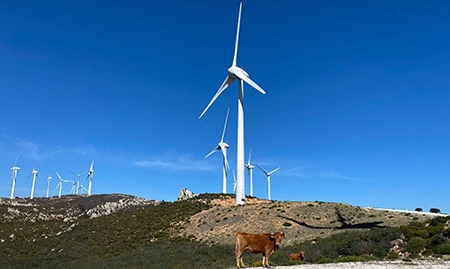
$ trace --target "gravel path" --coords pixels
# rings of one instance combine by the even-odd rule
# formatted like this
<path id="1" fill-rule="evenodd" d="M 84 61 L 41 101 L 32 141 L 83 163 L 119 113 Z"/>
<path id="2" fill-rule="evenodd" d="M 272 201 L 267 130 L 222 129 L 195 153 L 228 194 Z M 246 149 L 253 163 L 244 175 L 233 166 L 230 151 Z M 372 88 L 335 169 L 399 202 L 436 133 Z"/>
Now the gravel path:
<path id="1" fill-rule="evenodd" d="M 291 266 L 273 266 L 272 269 L 450 269 L 450 261 L 426 261 L 418 260 L 410 262 L 396 261 L 387 261 L 365 262 L 347 262 L 343 263 L 321 264 L 306 264 Z M 256 267 L 255 268 L 261 269 L 264 267 Z"/>
<path id="2" fill-rule="evenodd" d="M 362 262 L 345 262 L 337 263 L 315 264 L 304 264 L 288 266 L 273 266 L 270 268 L 277 269 L 450 269 L 450 261 L 437 260 L 431 261 L 416 260 L 411 262 L 395 261 L 384 261 Z M 246 268 L 263 269 L 268 269 L 263 267 L 248 267 Z M 232 268 L 237 268 L 235 267 L 229 267 Z"/>

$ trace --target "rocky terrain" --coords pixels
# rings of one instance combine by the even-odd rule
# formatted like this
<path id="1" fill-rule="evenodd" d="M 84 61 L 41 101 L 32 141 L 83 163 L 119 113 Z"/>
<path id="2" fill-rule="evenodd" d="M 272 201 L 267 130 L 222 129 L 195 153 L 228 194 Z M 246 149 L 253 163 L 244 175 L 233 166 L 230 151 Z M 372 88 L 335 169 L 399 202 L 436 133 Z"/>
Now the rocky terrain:
<path id="1" fill-rule="evenodd" d="M 61 197 L 39 198 L 31 199 L 27 198 L 7 199 L 0 199 L 0 221 L 8 221 L 19 220 L 29 222 L 57 220 L 63 220 L 67 222 L 80 218 L 94 218 L 140 207 L 157 205 L 159 202 L 155 200 L 149 200 L 138 197 L 120 194 L 112 194 L 110 195 L 95 195 L 91 196 L 83 195 L 66 195 Z"/>

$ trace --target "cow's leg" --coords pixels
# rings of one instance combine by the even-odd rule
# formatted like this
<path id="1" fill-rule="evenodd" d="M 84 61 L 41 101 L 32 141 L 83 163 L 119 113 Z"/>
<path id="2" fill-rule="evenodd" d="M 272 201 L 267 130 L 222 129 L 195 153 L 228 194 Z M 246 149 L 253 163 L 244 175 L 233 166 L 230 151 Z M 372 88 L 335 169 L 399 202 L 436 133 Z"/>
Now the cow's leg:
<path id="1" fill-rule="evenodd" d="M 236 249 L 235 256 L 236 254 L 236 258 L 237 268 L 242 268 L 239 266 L 245 267 L 244 263 L 243 262 L 243 252 L 245 251 L 240 251 Z"/>
<path id="2" fill-rule="evenodd" d="M 262 253 L 262 267 L 266 267 L 265 263 L 266 261 L 266 257 L 265 253 Z"/>
<path id="3" fill-rule="evenodd" d="M 264 267 L 270 267 L 269 262 L 269 257 L 271 254 L 271 252 L 267 252 L 264 254 L 265 258 L 265 263 Z"/>

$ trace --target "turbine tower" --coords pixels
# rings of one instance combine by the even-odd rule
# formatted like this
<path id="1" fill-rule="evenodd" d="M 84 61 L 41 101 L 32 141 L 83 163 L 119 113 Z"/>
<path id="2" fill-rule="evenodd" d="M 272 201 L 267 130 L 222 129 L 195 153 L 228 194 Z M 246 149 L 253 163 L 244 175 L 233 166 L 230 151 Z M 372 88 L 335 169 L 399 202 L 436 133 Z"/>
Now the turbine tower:
<path id="1" fill-rule="evenodd" d="M 75 174 L 74 172 L 70 171 L 69 172 L 75 175 L 76 177 L 77 175 L 77 180 L 76 193 L 73 194 L 78 194 L 78 190 L 80 189 L 80 176 L 86 173 L 87 171 L 84 172 L 80 174 Z"/>
<path id="2" fill-rule="evenodd" d="M 254 197 L 253 196 L 253 180 L 252 171 L 254 168 L 253 164 L 252 166 L 250 162 L 251 156 L 251 148 L 250 151 L 248 162 L 245 166 L 248 170 L 249 175 L 250 191 L 250 196 Z"/>
<path id="3" fill-rule="evenodd" d="M 256 164 L 256 165 L 262 172 L 266 174 L 268 183 L 268 200 L 271 200 L 270 191 L 270 178 L 271 174 L 272 174 L 280 169 L 282 167 L 279 167 L 274 170 L 270 172 L 267 172 L 261 168 L 261 167 Z"/>
<path id="4" fill-rule="evenodd" d="M 26 178 L 28 179 L 32 174 L 33 176 L 32 186 L 31 190 L 30 199 L 33 199 L 34 197 L 34 193 L 36 177 L 38 176 L 38 172 L 39 171 L 35 170 L 35 165 L 33 162 L 33 168 L 31 174 Z"/>
<path id="5" fill-rule="evenodd" d="M 238 81 L 238 124 L 237 128 L 238 132 L 237 137 L 237 178 L 236 205 L 245 204 L 245 184 L 244 167 L 245 163 L 244 156 L 244 91 L 243 87 L 244 81 L 251 86 L 263 94 L 265 94 L 264 90 L 249 78 L 249 75 L 241 68 L 237 66 L 237 56 L 239 35 L 242 6 L 242 2 L 241 1 L 239 12 L 237 28 L 234 55 L 232 65 L 228 70 L 228 76 L 222 84 L 217 92 L 205 109 L 199 118 L 201 118 L 218 97 L 224 90 L 236 80 Z"/>
<path id="6" fill-rule="evenodd" d="M 93 176 L 94 170 L 93 171 L 94 160 L 92 160 L 90 167 L 88 171 L 88 175 L 87 175 L 86 179 L 89 178 L 88 194 L 89 196 L 91 195 L 92 185 Z"/>
<path id="7" fill-rule="evenodd" d="M 16 166 L 18 159 L 19 155 L 17 155 L 16 160 L 13 167 L 11 168 L 12 172 L 12 187 L 11 192 L 10 199 L 14 199 L 14 195 L 16 180 L 18 172 L 18 171 L 21 168 Z"/>
<path id="8" fill-rule="evenodd" d="M 48 175 L 47 181 L 48 185 L 47 183 L 47 192 L 46 197 L 49 198 L 50 190 L 51 183 L 52 177 L 50 175 L 50 171 Z"/>
<path id="9" fill-rule="evenodd" d="M 227 148 L 229 148 L 228 144 L 224 142 L 224 137 L 228 118 L 229 112 L 229 107 L 228 109 L 221 139 L 216 148 L 212 150 L 209 154 L 205 156 L 205 158 L 209 157 L 209 156 L 218 151 L 221 150 L 223 155 L 223 182 L 222 193 L 226 193 L 227 172 L 227 168 L 228 170 L 229 168 L 227 157 Z"/>

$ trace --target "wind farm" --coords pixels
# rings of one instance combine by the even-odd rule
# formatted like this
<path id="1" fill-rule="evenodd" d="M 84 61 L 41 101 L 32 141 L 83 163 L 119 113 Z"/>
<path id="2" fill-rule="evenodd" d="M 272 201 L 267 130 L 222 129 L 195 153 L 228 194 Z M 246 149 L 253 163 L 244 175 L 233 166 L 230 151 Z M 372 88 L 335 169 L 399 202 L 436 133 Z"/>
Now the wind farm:
<path id="1" fill-rule="evenodd" d="M 411 3 L 407 8 L 401 3 L 328 3 L 322 6 L 311 2 L 210 2 L 199 5 L 187 2 L 173 7 L 166 2 L 154 7 L 147 3 L 138 8 L 120 1 L 118 5 L 60 3 L 56 5 L 29 3 L 22 9 L 16 2 L 6 6 L 2 17 L 5 21 L 0 57 L 2 63 L 0 113 L 0 196 L 14 200 L 18 197 L 59 197 L 60 187 L 56 170 L 63 179 L 77 181 L 75 195 L 94 195 L 104 193 L 122 193 L 166 201 L 176 200 L 181 187 L 196 193 L 233 193 L 232 170 L 236 173 L 236 204 L 244 204 L 249 197 L 268 198 L 267 174 L 255 171 L 256 163 L 267 172 L 281 166 L 270 178 L 270 198 L 294 201 L 337 201 L 362 206 L 385 208 L 439 208 L 444 212 L 450 212 L 447 194 L 450 171 L 448 164 L 448 106 L 447 54 L 449 42 L 443 32 L 447 32 L 447 4 Z M 226 145 L 226 183 L 224 188 L 224 161 L 222 149 L 204 158 L 222 139 Z M 61 196 L 72 195 L 72 182 L 62 182 Z M 63 16 L 65 10 L 71 10 L 71 16 Z M 99 18 L 88 12 L 105 14 Z M 301 186 L 302 192 L 294 190 L 293 186 Z"/>
<path id="2" fill-rule="evenodd" d="M 450 36 L 450 3 L 445 1 L 268 1 L 117 1 L 113 3 L 61 1 L 8 1 L 1 7 L 0 74 L 0 240 L 0 268 L 144 268 L 150 265 L 156 268 L 229 268 L 237 261 L 233 254 L 236 232 L 258 233 L 285 232 L 281 247 L 270 258 L 273 267 L 304 267 L 315 263 L 349 261 L 346 265 L 363 268 L 358 260 L 378 258 L 385 265 L 421 267 L 424 258 L 427 264 L 449 266 L 449 260 L 450 166 L 450 79 Z M 260 266 L 261 255 L 248 254 L 245 265 Z M 303 261 L 290 261 L 290 254 L 306 251 Z M 407 251 L 409 243 L 417 243 L 417 249 Z"/>

